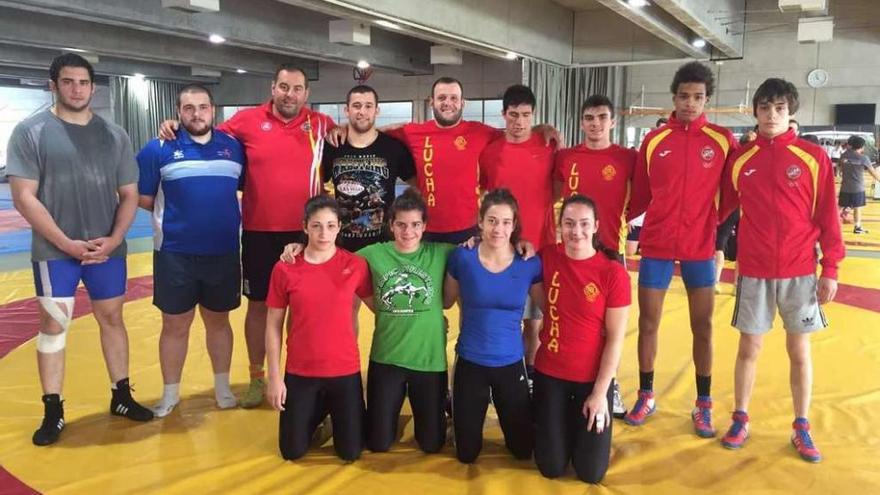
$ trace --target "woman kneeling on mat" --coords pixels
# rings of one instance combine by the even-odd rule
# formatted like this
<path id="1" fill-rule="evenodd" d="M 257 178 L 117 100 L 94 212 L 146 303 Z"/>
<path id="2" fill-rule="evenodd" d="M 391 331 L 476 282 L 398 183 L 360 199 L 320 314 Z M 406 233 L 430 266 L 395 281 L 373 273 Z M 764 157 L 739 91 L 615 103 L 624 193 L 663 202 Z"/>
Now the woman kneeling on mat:
<path id="1" fill-rule="evenodd" d="M 444 408 L 447 392 L 446 327 L 443 316 L 443 301 L 441 292 L 448 258 L 455 245 L 421 241 L 427 220 L 427 207 L 418 190 L 408 188 L 392 204 L 389 213 L 393 241 L 370 245 L 357 252 L 368 261 L 375 289 L 375 329 L 372 342 L 367 384 L 367 447 L 374 452 L 387 452 L 397 436 L 400 411 L 405 397 L 409 397 L 413 418 L 415 439 L 423 452 L 432 453 L 440 451 L 446 440 L 446 414 Z"/>
<path id="2" fill-rule="evenodd" d="M 280 411 L 279 446 L 283 458 L 287 460 L 297 459 L 306 453 L 313 433 L 328 410 L 332 421 L 334 449 L 339 457 L 347 461 L 355 461 L 363 449 L 363 426 L 364 406 L 359 354 L 354 325 L 357 296 L 372 308 L 372 290 L 368 267 L 364 260 L 334 245 L 340 228 L 337 202 L 324 195 L 311 198 L 306 204 L 304 228 L 309 241 L 296 263 L 277 263 L 273 269 L 267 301 L 266 347 L 268 366 L 267 398 L 273 407 Z M 288 305 L 291 315 L 287 340 L 287 355 L 283 381 L 279 367 L 282 327 Z"/>
<path id="3" fill-rule="evenodd" d="M 574 195 L 565 199 L 560 212 L 561 243 L 541 250 L 545 296 L 543 300 L 544 323 L 540 334 L 541 343 L 536 357 L 534 385 L 535 423 L 535 459 L 540 472 L 547 478 L 562 476 L 570 460 L 578 478 L 589 483 L 599 483 L 608 469 L 612 431 L 609 405 L 612 401 L 613 379 L 620 358 L 631 298 L 629 277 L 625 269 L 617 260 L 617 253 L 602 247 L 596 236 L 598 226 L 596 206 L 592 200 L 581 195 Z"/>
<path id="4" fill-rule="evenodd" d="M 491 395 L 507 447 L 518 460 L 531 458 L 533 446 L 533 430 L 528 379 L 523 359 L 524 355 L 521 321 L 527 295 L 531 293 L 534 300 L 543 298 L 540 261 L 537 257 L 525 260 L 514 251 L 521 229 L 516 200 L 507 189 L 497 189 L 486 194 L 482 200 L 479 222 L 482 240 L 476 249 L 457 248 L 450 256 L 444 288 L 444 302 L 448 307 L 458 298 L 461 310 L 461 329 L 456 348 L 457 356 L 453 381 L 452 409 L 457 459 L 464 463 L 474 463 L 482 447 L 484 421 Z"/>

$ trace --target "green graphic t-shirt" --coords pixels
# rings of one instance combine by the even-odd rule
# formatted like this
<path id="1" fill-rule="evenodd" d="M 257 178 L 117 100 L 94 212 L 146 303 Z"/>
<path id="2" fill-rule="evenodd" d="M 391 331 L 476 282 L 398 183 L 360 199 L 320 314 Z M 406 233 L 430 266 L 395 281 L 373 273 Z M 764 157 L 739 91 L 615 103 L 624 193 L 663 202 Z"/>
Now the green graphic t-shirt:
<path id="1" fill-rule="evenodd" d="M 376 322 L 370 360 L 418 371 L 438 372 L 447 370 L 446 353 L 446 330 L 443 317 L 442 289 L 448 256 L 455 246 L 449 244 L 423 243 L 415 253 L 404 254 L 397 251 L 392 241 L 370 245 L 357 252 L 368 261 L 373 282 Z"/>

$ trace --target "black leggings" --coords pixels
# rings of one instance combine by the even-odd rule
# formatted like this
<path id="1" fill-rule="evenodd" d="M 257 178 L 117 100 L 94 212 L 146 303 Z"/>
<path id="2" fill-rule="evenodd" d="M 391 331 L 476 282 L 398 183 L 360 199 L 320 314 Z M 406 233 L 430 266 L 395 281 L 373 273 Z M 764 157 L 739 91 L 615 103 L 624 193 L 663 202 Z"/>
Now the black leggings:
<path id="1" fill-rule="evenodd" d="M 285 374 L 285 382 L 287 393 L 284 410 L 280 412 L 279 431 L 279 446 L 283 459 L 292 460 L 302 457 L 307 452 L 313 433 L 329 411 L 333 428 L 333 443 L 336 454 L 347 462 L 358 459 L 363 448 L 363 419 L 365 412 L 360 372 L 351 375 L 327 378 L 307 377 L 289 374 Z"/>
<path id="2" fill-rule="evenodd" d="M 533 429 L 528 382 L 525 366 L 522 361 L 502 367 L 490 367 L 482 366 L 459 357 L 455 366 L 453 384 L 453 422 L 455 437 L 456 453 L 458 460 L 464 463 L 473 463 L 481 451 L 483 436 L 483 427 L 491 392 L 491 396 L 496 410 L 507 447 L 515 458 L 522 460 L 531 458 L 533 446 Z"/>
<path id="3" fill-rule="evenodd" d="M 612 426 L 608 426 L 600 435 L 596 433 L 595 427 L 588 431 L 586 427 L 586 419 L 582 413 L 583 403 L 593 390 L 594 382 L 582 383 L 557 379 L 536 371 L 534 381 L 534 395 L 536 428 L 535 437 L 535 461 L 540 471 L 545 477 L 554 478 L 562 476 L 570 460 L 579 479 L 588 483 L 599 483 L 608 469 L 612 435 Z M 606 393 L 609 406 L 613 403 L 613 383 Z"/>
<path id="4" fill-rule="evenodd" d="M 376 452 L 387 452 L 396 437 L 400 412 L 405 396 L 408 396 L 412 410 L 415 435 L 416 440 L 421 450 L 427 453 L 436 453 L 445 445 L 447 423 L 444 408 L 448 380 L 446 371 L 438 372 L 424 372 L 371 361 L 369 367 L 367 386 L 367 445 L 370 450 Z"/>

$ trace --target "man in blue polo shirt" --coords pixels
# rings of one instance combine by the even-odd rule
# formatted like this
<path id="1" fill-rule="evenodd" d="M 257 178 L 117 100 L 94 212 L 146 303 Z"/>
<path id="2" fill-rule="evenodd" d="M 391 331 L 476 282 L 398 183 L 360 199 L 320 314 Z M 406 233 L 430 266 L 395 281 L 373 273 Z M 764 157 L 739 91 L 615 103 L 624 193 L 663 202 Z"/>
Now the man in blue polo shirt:
<path id="1" fill-rule="evenodd" d="M 180 380 L 188 346 L 189 332 L 197 304 L 207 332 L 206 342 L 215 378 L 215 399 L 220 409 L 235 407 L 237 401 L 230 388 L 229 372 L 232 352 L 233 338 L 228 312 L 240 306 L 241 273 L 239 259 L 239 235 L 241 216 L 237 194 L 244 165 L 244 152 L 237 140 L 213 128 L 214 110 L 212 94 L 203 86 L 195 84 L 183 87 L 178 95 L 179 118 L 183 128 L 175 141 L 152 140 L 136 156 L 140 169 L 139 206 L 153 212 L 154 238 L 154 304 L 163 312 L 159 351 L 164 385 L 163 398 L 152 410 L 159 418 L 168 415 L 179 401 Z"/>

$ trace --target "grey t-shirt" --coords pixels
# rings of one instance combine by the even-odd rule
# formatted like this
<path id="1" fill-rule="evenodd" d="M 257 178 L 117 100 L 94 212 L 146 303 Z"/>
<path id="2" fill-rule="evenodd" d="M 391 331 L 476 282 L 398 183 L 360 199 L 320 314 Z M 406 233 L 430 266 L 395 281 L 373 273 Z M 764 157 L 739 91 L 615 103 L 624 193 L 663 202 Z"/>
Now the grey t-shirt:
<path id="1" fill-rule="evenodd" d="M 840 164 L 842 171 L 842 180 L 840 192 L 847 193 L 859 193 L 865 191 L 864 171 L 872 166 L 869 158 L 852 150 L 848 150 L 841 155 Z"/>
<path id="2" fill-rule="evenodd" d="M 138 179 L 138 170 L 129 136 L 122 128 L 94 114 L 87 126 L 66 123 L 47 109 L 19 123 L 14 129 L 9 142 L 6 175 L 39 181 L 37 197 L 63 232 L 72 240 L 87 240 L 110 235 L 112 231 L 119 202 L 117 189 L 124 185 L 136 183 Z M 32 238 L 32 261 L 70 258 L 65 254 L 34 230 Z M 110 256 L 123 258 L 126 254 L 126 245 L 124 241 Z"/>

